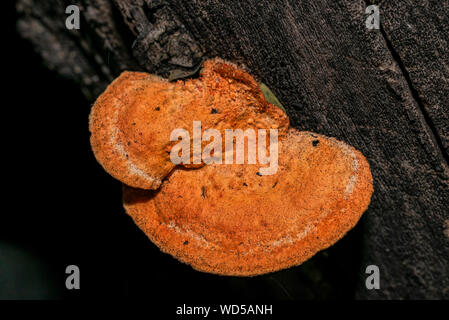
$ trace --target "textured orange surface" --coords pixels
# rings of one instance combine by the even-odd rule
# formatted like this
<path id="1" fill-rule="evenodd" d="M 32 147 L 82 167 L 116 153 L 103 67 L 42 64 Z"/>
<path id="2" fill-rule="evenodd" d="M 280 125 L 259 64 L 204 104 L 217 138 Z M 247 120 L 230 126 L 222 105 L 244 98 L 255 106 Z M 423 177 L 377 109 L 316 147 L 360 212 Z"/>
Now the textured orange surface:
<path id="1" fill-rule="evenodd" d="M 170 149 L 176 142 L 170 142 L 170 133 L 177 128 L 188 129 L 192 140 L 192 129 L 193 121 L 202 121 L 202 131 L 211 128 L 215 128 L 224 134 L 225 129 L 239 128 L 244 130 L 248 128 L 278 129 L 280 137 L 286 134 L 289 124 L 288 117 L 284 112 L 266 101 L 255 80 L 248 73 L 218 59 L 204 62 L 201 78 L 170 83 L 156 76 L 138 72 L 123 72 L 94 103 L 90 116 L 91 145 L 97 159 L 108 173 L 130 186 L 146 189 L 157 189 L 164 177 L 173 170 L 174 165 L 170 160 Z"/>
<path id="2" fill-rule="evenodd" d="M 368 206 L 372 192 L 372 179 L 367 161 L 360 152 L 337 140 L 307 132 L 301 132 L 291 129 L 286 139 L 280 143 L 279 170 L 275 175 L 257 176 L 258 165 L 209 165 L 197 170 L 177 170 L 165 181 L 157 192 L 124 187 L 124 207 L 135 222 L 159 248 L 200 271 L 227 275 L 250 276 L 270 272 L 300 264 L 319 251 L 332 245 L 354 226 Z"/>
<path id="3" fill-rule="evenodd" d="M 300 264 L 319 251 L 332 245 L 354 227 L 369 204 L 373 190 L 369 164 L 360 152 L 338 140 L 309 132 L 301 132 L 289 127 L 289 120 L 283 111 L 267 102 L 254 79 L 246 72 L 229 63 L 215 59 L 204 62 L 201 78 L 171 83 L 147 73 L 125 72 L 111 84 L 95 103 L 90 116 L 91 143 L 96 158 L 110 174 L 124 183 L 123 205 L 138 227 L 163 251 L 201 271 L 225 275 L 251 276 L 274 271 Z M 191 131 L 193 121 L 202 121 L 202 131 L 211 128 L 218 129 L 223 135 L 224 129 L 279 129 L 279 167 L 274 175 L 260 175 L 261 164 L 240 164 L 182 165 L 176 167 L 170 160 L 169 154 L 174 142 L 170 142 L 170 133 L 177 127 Z"/>

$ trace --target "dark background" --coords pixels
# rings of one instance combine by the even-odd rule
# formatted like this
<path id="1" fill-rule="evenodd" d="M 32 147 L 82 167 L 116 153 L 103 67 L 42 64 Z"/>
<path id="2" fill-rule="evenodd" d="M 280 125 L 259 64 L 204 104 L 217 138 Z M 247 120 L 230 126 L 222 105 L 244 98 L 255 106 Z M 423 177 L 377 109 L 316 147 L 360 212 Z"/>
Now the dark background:
<path id="1" fill-rule="evenodd" d="M 16 31 L 16 17 L 12 5 L 7 10 L 3 54 L 3 93 L 3 146 L 4 174 L 9 180 L 4 181 L 3 208 L 0 218 L 0 299 L 151 297 L 156 304 L 168 299 L 182 304 L 191 301 L 223 301 L 233 299 L 350 299 L 354 297 L 354 287 L 357 279 L 363 278 L 360 255 L 364 218 L 344 239 L 300 266 L 275 273 L 251 278 L 224 277 L 197 272 L 190 267 L 159 251 L 134 224 L 124 212 L 121 203 L 121 185 L 104 171 L 95 160 L 89 146 L 88 117 L 91 104 L 84 97 L 76 84 L 62 78 L 45 67 L 30 43 L 20 38 Z M 68 291 L 65 287 L 65 268 L 72 263 L 80 267 L 81 289 Z"/>

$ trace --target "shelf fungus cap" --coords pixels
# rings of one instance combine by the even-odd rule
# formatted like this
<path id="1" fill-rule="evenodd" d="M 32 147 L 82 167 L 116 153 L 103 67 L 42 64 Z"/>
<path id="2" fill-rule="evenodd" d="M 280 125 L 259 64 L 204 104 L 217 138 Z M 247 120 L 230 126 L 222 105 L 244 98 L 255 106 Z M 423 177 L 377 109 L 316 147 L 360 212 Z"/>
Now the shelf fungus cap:
<path id="1" fill-rule="evenodd" d="M 285 112 L 266 101 L 258 84 L 249 74 L 230 63 L 217 59 L 213 59 L 204 62 L 201 76 L 197 79 L 181 80 L 171 83 L 157 76 L 140 72 L 124 72 L 110 84 L 103 94 L 99 97 L 92 108 L 89 120 L 89 127 L 91 134 L 91 145 L 96 158 L 108 173 L 129 186 L 145 189 L 157 189 L 163 179 L 176 167 L 170 158 L 170 151 L 175 142 L 170 139 L 172 131 L 179 128 L 186 129 L 192 138 L 193 121 L 201 121 L 201 133 L 210 128 L 222 131 L 229 128 L 239 128 L 243 130 L 250 128 L 278 128 L 280 137 L 285 136 L 289 126 L 289 120 Z"/>
<path id="2" fill-rule="evenodd" d="M 340 141 L 317 134 L 290 129 L 284 139 L 279 141 L 279 166 L 275 175 L 258 175 L 259 165 L 218 165 L 207 165 L 197 170 L 178 169 L 173 172 L 157 191 L 148 191 L 124 186 L 123 203 L 127 213 L 131 216 L 139 228 L 163 251 L 201 271 L 223 275 L 250 276 L 271 272 L 301 264 L 319 251 L 332 245 L 354 227 L 369 204 L 373 189 L 371 175 L 368 162 L 360 152 Z"/>

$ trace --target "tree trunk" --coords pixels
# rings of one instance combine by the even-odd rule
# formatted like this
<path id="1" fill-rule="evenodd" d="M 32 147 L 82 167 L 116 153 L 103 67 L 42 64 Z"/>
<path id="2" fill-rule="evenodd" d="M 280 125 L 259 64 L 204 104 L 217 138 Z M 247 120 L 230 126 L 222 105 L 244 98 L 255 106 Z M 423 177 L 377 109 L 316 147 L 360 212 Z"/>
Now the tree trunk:
<path id="1" fill-rule="evenodd" d="M 56 0 L 48 1 L 19 0 L 17 6 L 20 16 L 17 26 L 22 36 L 30 40 L 50 68 L 79 84 L 87 98 L 92 102 L 122 70 L 143 70 L 166 77 L 195 70 L 203 59 L 217 56 L 247 67 L 250 72 L 269 86 L 286 109 L 294 127 L 335 137 L 350 144 L 362 152 L 370 163 L 374 180 L 374 193 L 370 206 L 357 227 L 335 246 L 316 256 L 302 266 L 267 276 L 290 298 L 326 298 L 335 296 L 336 286 L 348 286 L 352 296 L 361 299 L 449 298 L 449 41 L 449 2 L 432 0 L 379 1 L 381 28 L 370 30 L 365 26 L 367 2 L 358 0 L 310 0 L 300 1 L 278 0 L 223 1 L 219 0 L 160 1 L 140 0 L 79 0 L 82 18 L 80 30 L 68 30 L 65 26 L 65 9 L 71 1 Z M 380 270 L 380 290 L 368 290 L 365 285 L 365 267 L 376 264 Z"/>

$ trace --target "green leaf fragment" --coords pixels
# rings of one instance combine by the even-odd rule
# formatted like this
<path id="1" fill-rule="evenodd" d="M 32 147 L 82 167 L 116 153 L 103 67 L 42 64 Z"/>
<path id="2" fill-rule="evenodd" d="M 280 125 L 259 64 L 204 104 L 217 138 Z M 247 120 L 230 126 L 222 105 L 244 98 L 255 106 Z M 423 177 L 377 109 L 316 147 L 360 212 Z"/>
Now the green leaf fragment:
<path id="1" fill-rule="evenodd" d="M 191 78 L 196 75 L 201 68 L 201 64 L 199 64 L 195 69 L 191 70 L 181 70 L 177 69 L 170 71 L 169 78 L 168 76 L 168 81 L 171 82 L 178 80 Z"/>
<path id="2" fill-rule="evenodd" d="M 273 93 L 264 83 L 260 82 L 259 83 L 259 87 L 263 93 L 265 97 L 266 100 L 270 103 L 277 106 L 278 107 L 286 113 L 286 111 L 285 109 L 277 98 Z"/>

